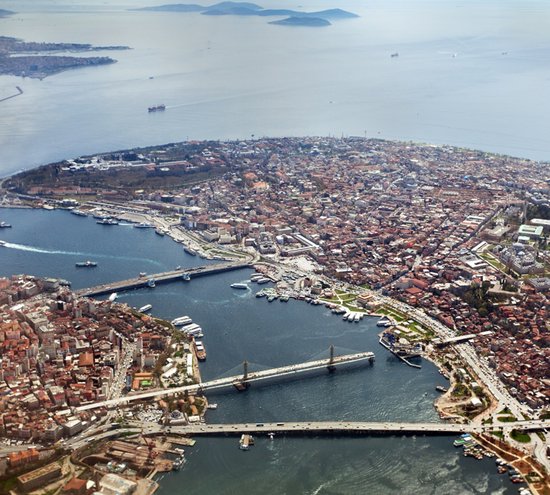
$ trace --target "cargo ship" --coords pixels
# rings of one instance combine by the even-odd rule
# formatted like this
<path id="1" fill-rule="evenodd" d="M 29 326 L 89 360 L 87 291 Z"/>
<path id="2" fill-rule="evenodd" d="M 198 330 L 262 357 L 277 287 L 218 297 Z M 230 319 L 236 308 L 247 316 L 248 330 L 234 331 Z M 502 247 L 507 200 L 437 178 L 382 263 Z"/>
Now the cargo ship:
<path id="1" fill-rule="evenodd" d="M 149 107 L 148 108 L 148 112 L 151 113 L 151 112 L 164 111 L 166 108 L 167 107 L 163 104 L 159 104 L 161 105 L 157 105 Z"/>

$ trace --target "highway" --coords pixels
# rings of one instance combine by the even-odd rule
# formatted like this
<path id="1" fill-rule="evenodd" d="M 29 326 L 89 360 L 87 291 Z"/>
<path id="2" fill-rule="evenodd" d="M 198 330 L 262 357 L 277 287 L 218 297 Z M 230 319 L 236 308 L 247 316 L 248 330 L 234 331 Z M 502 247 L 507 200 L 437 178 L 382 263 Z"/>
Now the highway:
<path id="1" fill-rule="evenodd" d="M 242 375 L 237 375 L 201 383 L 151 391 L 84 405 L 76 408 L 77 412 L 105 407 L 113 407 L 122 404 L 127 404 L 134 401 L 147 399 L 187 392 L 195 392 L 203 390 L 208 390 L 230 386 L 236 383 L 249 383 L 277 377 L 295 376 L 301 373 L 337 366 L 365 361 L 373 362 L 375 357 L 372 352 L 359 353 L 341 356 L 335 356 L 332 361 L 328 358 L 320 360 L 312 361 L 254 372 L 249 372 L 244 380 Z"/>

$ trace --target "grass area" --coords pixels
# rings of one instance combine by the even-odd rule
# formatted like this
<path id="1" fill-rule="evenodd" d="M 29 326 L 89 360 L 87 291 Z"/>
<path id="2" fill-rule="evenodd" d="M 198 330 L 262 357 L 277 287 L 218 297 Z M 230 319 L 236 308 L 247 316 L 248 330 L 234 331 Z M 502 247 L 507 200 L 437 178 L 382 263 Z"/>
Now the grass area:
<path id="1" fill-rule="evenodd" d="M 521 443 L 529 443 L 531 440 L 530 435 L 524 432 L 517 430 L 512 430 L 511 434 L 511 438 Z"/>
<path id="2" fill-rule="evenodd" d="M 492 419 L 490 418 L 488 418 L 484 420 L 483 419 L 482 424 L 486 425 L 491 424 L 492 424 Z"/>
<path id="3" fill-rule="evenodd" d="M 497 269 L 503 272 L 506 270 L 506 266 L 499 261 L 494 257 L 486 252 L 484 252 L 479 254 L 481 257 L 491 265 Z"/>
<path id="4" fill-rule="evenodd" d="M 509 422 L 513 422 L 517 421 L 517 418 L 511 415 L 509 416 L 498 416 L 497 419 L 500 422 L 506 423 Z"/>
<path id="5" fill-rule="evenodd" d="M 511 414 L 511 412 L 506 406 L 505 408 L 498 412 L 497 414 L 502 415 L 504 414 L 507 415 Z"/>
<path id="6" fill-rule="evenodd" d="M 451 393 L 453 396 L 458 397 L 465 397 L 470 395 L 470 392 L 467 386 L 461 383 L 457 383 L 454 387 Z"/>
<path id="7" fill-rule="evenodd" d="M 15 476 L 9 478 L 5 480 L 0 481 L 0 493 L 2 494 L 6 494 L 17 488 L 17 480 Z"/>
<path id="8" fill-rule="evenodd" d="M 247 258 L 246 254 L 239 253 L 231 251 L 225 251 L 213 248 L 211 249 L 206 249 L 208 253 L 217 256 L 226 257 L 243 258 Z"/>
<path id="9" fill-rule="evenodd" d="M 503 439 L 504 435 L 503 432 L 495 430 L 490 432 L 491 434 L 501 439 Z"/>

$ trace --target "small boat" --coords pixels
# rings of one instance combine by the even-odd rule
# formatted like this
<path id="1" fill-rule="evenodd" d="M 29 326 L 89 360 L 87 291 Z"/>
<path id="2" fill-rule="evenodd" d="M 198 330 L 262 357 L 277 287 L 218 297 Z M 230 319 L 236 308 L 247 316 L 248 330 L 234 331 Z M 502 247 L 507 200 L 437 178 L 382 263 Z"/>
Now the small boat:
<path id="1" fill-rule="evenodd" d="M 229 286 L 234 289 L 247 290 L 248 288 L 248 286 L 246 284 L 242 283 L 234 283 Z"/>
<path id="2" fill-rule="evenodd" d="M 83 267 L 88 268 L 95 267 L 98 265 L 97 262 L 96 262 L 88 260 L 87 261 L 74 263 L 76 267 Z"/>
<path id="3" fill-rule="evenodd" d="M 188 273 L 184 273 L 182 276 L 182 280 L 186 281 L 190 281 L 191 279 L 190 274 Z"/>
<path id="4" fill-rule="evenodd" d="M 268 433 L 268 436 L 270 440 L 273 440 L 275 435 L 273 432 L 269 432 L 271 433 Z"/>
<path id="5" fill-rule="evenodd" d="M 266 293 L 262 290 L 258 292 L 257 292 L 255 296 L 258 298 L 265 297 L 266 295 Z"/>
<path id="6" fill-rule="evenodd" d="M 148 112 L 150 113 L 160 111 L 164 111 L 166 108 L 167 107 L 163 104 L 159 104 L 161 105 L 157 105 L 150 107 L 148 107 Z"/>
<path id="7" fill-rule="evenodd" d="M 140 272 L 139 275 L 140 278 L 142 278 L 146 276 L 148 274 L 145 272 Z"/>
<path id="8" fill-rule="evenodd" d="M 200 341 L 195 341 L 195 346 L 197 359 L 200 361 L 205 361 L 207 356 L 206 351 L 204 347 L 204 344 Z"/>
<path id="9" fill-rule="evenodd" d="M 216 403 L 211 403 L 207 405 L 207 409 L 209 409 L 214 410 L 218 408 L 218 404 Z"/>
<path id="10" fill-rule="evenodd" d="M 397 52 L 395 52 L 391 54 L 391 58 L 395 58 L 399 56 L 399 53 Z"/>
<path id="11" fill-rule="evenodd" d="M 118 294 L 115 292 L 111 294 L 108 299 L 110 302 L 114 302 L 118 297 Z"/>
<path id="12" fill-rule="evenodd" d="M 447 392 L 447 388 L 444 387 L 440 385 L 439 385 L 435 387 L 436 390 L 443 393 Z"/>
<path id="13" fill-rule="evenodd" d="M 5 243 L 6 245 L 5 241 L 0 240 L 0 246 L 5 247 Z"/>
<path id="14" fill-rule="evenodd" d="M 3 221 L 1 222 L 0 223 L 0 228 L 11 228 L 12 226 L 12 225 L 4 221 Z"/>
<path id="15" fill-rule="evenodd" d="M 249 446 L 254 444 L 254 441 L 252 436 L 247 434 L 242 434 L 241 438 L 239 442 L 239 447 L 240 449 L 245 451 L 249 450 Z"/>
<path id="16" fill-rule="evenodd" d="M 145 313 L 151 310 L 152 309 L 152 305 L 150 304 L 146 304 L 138 309 L 139 312 L 144 313 Z"/>
<path id="17" fill-rule="evenodd" d="M 147 282 L 147 287 L 152 288 L 156 287 L 156 283 L 155 279 L 149 279 Z"/>
<path id="18" fill-rule="evenodd" d="M 264 284 L 272 281 L 270 279 L 266 277 L 263 277 L 255 281 L 259 284 Z"/>
<path id="19" fill-rule="evenodd" d="M 198 253 L 189 247 L 185 246 L 183 248 L 186 253 L 192 256 L 196 256 L 197 254 Z"/>
<path id="20" fill-rule="evenodd" d="M 165 234 L 164 232 L 158 229 L 155 229 L 155 233 L 160 236 L 164 236 Z"/>

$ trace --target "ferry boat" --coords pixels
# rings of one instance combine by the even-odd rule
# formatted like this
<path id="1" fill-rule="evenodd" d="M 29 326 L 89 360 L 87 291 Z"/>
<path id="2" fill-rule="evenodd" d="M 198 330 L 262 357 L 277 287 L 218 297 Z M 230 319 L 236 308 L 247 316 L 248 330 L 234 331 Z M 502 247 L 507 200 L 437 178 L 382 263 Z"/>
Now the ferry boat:
<path id="1" fill-rule="evenodd" d="M 259 279 L 264 278 L 263 274 L 254 274 L 250 276 L 250 280 L 253 282 L 257 282 Z"/>
<path id="2" fill-rule="evenodd" d="M 218 408 L 218 404 L 216 403 L 211 403 L 207 405 L 207 409 L 209 409 L 214 410 Z"/>
<path id="3" fill-rule="evenodd" d="M 75 266 L 78 267 L 83 267 L 88 268 L 95 267 L 98 265 L 97 262 L 92 261 L 88 260 L 89 261 L 79 262 L 75 263 Z"/>
<path id="4" fill-rule="evenodd" d="M 118 225 L 119 223 L 116 219 L 108 217 L 105 217 L 95 223 L 108 226 L 114 225 Z"/>
<path id="5" fill-rule="evenodd" d="M 5 243 L 6 245 L 5 241 L 0 240 L 0 246 L 5 247 Z"/>
<path id="6" fill-rule="evenodd" d="M 85 217 L 87 216 L 87 213 L 83 211 L 76 209 L 74 209 L 70 211 L 73 215 Z"/>
<path id="7" fill-rule="evenodd" d="M 12 225 L 4 221 L 3 221 L 1 222 L 0 223 L 0 228 L 11 228 L 12 226 Z"/>
<path id="8" fill-rule="evenodd" d="M 384 317 L 379 320 L 378 319 L 377 326 L 380 327 L 387 327 L 389 323 L 390 324 L 391 324 L 390 320 L 388 318 Z"/>
<path id="9" fill-rule="evenodd" d="M 198 253 L 189 247 L 185 246 L 183 248 L 186 253 L 192 256 L 196 256 L 197 254 Z"/>
<path id="10" fill-rule="evenodd" d="M 165 234 L 162 230 L 156 229 L 155 228 L 155 233 L 160 236 L 164 236 Z"/>
<path id="11" fill-rule="evenodd" d="M 159 104 L 161 105 L 157 105 L 149 107 L 148 108 L 148 112 L 151 113 L 151 112 L 164 111 L 166 108 L 167 107 L 163 104 Z"/>
<path id="12" fill-rule="evenodd" d="M 118 294 L 115 292 L 111 294 L 108 299 L 110 302 L 114 302 L 118 297 Z"/>
<path id="13" fill-rule="evenodd" d="M 264 284 L 272 281 L 270 279 L 266 277 L 262 277 L 255 281 L 259 284 Z"/>
<path id="14" fill-rule="evenodd" d="M 173 319 L 171 323 L 175 326 L 179 326 L 188 325 L 192 323 L 192 319 L 188 316 L 183 316 Z"/>
<path id="15" fill-rule="evenodd" d="M 146 222 L 141 222 L 137 224 L 134 224 L 134 228 L 151 228 L 155 227 L 151 224 Z"/>
<path id="16" fill-rule="evenodd" d="M 234 283 L 230 285 L 231 288 L 243 290 L 247 290 L 248 288 L 248 286 L 246 284 L 242 283 Z"/>
<path id="17" fill-rule="evenodd" d="M 443 393 L 447 392 L 448 389 L 440 385 L 438 385 L 434 388 L 438 391 Z"/>
<path id="18" fill-rule="evenodd" d="M 239 442 L 239 447 L 240 449 L 245 451 L 249 450 L 249 446 L 254 444 L 254 440 L 252 436 L 248 434 L 242 434 L 242 435 Z"/>
<path id="19" fill-rule="evenodd" d="M 206 351 L 202 342 L 200 341 L 195 341 L 195 346 L 197 359 L 200 361 L 205 361 L 207 356 Z"/>
<path id="20" fill-rule="evenodd" d="M 145 313 L 151 310 L 152 309 L 152 305 L 150 304 L 146 304 L 138 309 L 139 312 L 144 313 Z"/>

